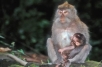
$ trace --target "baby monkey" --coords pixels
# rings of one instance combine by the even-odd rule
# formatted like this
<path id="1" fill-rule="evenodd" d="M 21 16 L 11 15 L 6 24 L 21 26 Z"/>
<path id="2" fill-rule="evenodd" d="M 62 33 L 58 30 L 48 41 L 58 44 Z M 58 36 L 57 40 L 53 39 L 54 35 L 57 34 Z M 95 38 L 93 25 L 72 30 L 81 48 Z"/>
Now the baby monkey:
<path id="1" fill-rule="evenodd" d="M 68 61 L 69 57 L 68 57 L 72 50 L 76 48 L 77 47 L 82 46 L 86 44 L 86 39 L 83 34 L 79 33 L 75 33 L 71 39 L 71 41 L 70 46 L 68 46 L 64 48 L 62 48 L 58 50 L 61 54 L 64 62 L 63 61 L 62 66 L 66 66 L 65 65 Z"/>

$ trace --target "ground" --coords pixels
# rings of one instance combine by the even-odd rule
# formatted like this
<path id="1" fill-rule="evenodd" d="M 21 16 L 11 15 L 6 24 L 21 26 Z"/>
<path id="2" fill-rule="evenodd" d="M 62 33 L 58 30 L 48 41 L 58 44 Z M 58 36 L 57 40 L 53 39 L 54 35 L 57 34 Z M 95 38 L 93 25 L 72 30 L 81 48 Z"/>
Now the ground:
<path id="1" fill-rule="evenodd" d="M 54 67 L 55 65 L 50 64 L 49 66 L 48 62 L 49 64 L 49 60 L 48 57 L 41 54 L 40 54 L 26 53 L 26 55 L 22 55 L 22 59 L 20 55 L 20 59 L 21 59 L 28 62 L 34 62 L 29 64 L 28 65 L 27 67 Z M 1 54 L 0 57 L 0 67 L 24 67 L 24 66 L 17 62 L 13 59 L 12 59 L 4 54 Z M 75 64 L 75 63 L 70 66 L 71 67 L 102 67 L 102 63 L 100 62 L 98 62 L 89 60 L 87 61 L 83 64 Z"/>

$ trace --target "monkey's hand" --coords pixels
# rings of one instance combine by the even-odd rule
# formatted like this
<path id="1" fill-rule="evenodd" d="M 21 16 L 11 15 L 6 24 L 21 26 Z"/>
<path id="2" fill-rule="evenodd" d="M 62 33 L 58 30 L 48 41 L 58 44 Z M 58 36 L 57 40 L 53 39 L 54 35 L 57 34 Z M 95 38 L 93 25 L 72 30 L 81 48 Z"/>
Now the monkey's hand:
<path id="1" fill-rule="evenodd" d="M 61 53 L 61 56 L 65 50 L 66 49 L 60 49 L 57 51 Z"/>
<path id="2" fill-rule="evenodd" d="M 57 50 L 60 52 L 62 57 L 64 61 L 67 59 L 67 52 L 66 54 L 64 49 L 62 49 Z"/>
<path id="3" fill-rule="evenodd" d="M 54 67 L 60 67 L 62 65 L 60 64 L 56 64 L 56 66 Z"/>
<path id="4" fill-rule="evenodd" d="M 74 46 L 67 46 L 69 47 L 65 47 L 63 48 L 58 50 L 61 54 L 66 53 L 68 53 L 76 47 Z"/>

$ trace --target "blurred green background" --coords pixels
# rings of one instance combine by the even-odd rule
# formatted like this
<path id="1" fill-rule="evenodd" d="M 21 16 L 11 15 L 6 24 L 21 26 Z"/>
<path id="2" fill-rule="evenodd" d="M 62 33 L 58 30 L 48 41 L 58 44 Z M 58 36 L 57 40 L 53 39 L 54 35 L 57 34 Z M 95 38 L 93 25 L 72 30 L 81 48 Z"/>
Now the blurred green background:
<path id="1" fill-rule="evenodd" d="M 0 46 L 9 47 L 14 50 L 21 49 L 25 50 L 23 51 L 34 52 L 39 53 L 47 55 L 46 46 L 46 41 L 49 36 L 50 38 L 51 33 L 51 29 L 53 16 L 56 9 L 57 5 L 62 3 L 65 1 L 63 0 L 0 0 Z M 102 59 L 102 15 L 102 0 L 68 0 L 69 3 L 75 5 L 76 8 L 78 12 L 79 17 L 80 17 L 83 22 L 88 25 L 90 32 L 90 43 L 93 47 L 93 48 L 89 57 L 90 61 L 91 60 L 101 61 Z"/>

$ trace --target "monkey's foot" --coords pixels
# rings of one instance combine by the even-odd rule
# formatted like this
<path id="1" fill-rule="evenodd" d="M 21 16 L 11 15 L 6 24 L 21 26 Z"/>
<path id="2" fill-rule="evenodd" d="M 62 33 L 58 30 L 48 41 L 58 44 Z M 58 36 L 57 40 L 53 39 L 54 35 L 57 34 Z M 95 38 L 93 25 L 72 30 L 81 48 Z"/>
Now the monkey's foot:
<path id="1" fill-rule="evenodd" d="M 62 64 L 58 64 L 54 67 L 60 67 L 61 65 Z"/>
<path id="2" fill-rule="evenodd" d="M 68 67 L 72 64 L 69 62 L 65 63 L 65 66 L 63 67 Z"/>

